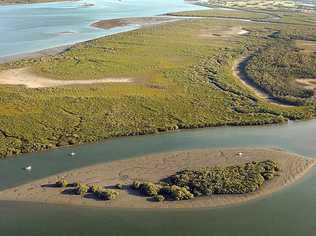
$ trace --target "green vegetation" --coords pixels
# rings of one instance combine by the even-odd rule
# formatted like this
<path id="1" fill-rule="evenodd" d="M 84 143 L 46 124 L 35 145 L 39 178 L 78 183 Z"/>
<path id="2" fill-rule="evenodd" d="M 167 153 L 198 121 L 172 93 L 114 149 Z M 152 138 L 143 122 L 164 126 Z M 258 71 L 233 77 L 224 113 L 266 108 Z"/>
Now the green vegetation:
<path id="1" fill-rule="evenodd" d="M 139 190 L 142 195 L 147 196 L 153 196 L 158 195 L 160 188 L 158 185 L 148 182 L 141 183 L 137 182 L 133 182 L 132 187 L 133 189 L 138 190 Z"/>
<path id="2" fill-rule="evenodd" d="M 88 192 L 89 188 L 86 184 L 79 184 L 74 190 L 75 194 L 78 195 L 83 196 Z"/>
<path id="3" fill-rule="evenodd" d="M 162 195 L 156 195 L 152 197 L 152 200 L 156 202 L 163 202 L 165 199 L 166 198 Z"/>
<path id="4" fill-rule="evenodd" d="M 89 192 L 92 193 L 96 193 L 102 190 L 103 188 L 100 186 L 96 184 L 92 184 L 94 185 L 89 186 Z"/>
<path id="5" fill-rule="evenodd" d="M 164 186 L 160 189 L 159 193 L 165 197 L 166 199 L 171 200 L 179 201 L 182 200 L 189 200 L 194 198 L 194 195 L 184 186 L 181 187 L 176 185 L 172 185 L 170 186 Z"/>
<path id="6" fill-rule="evenodd" d="M 98 199 L 103 200 L 114 200 L 118 197 L 119 193 L 117 191 L 108 189 L 101 189 L 103 190 L 99 190 L 95 192 L 95 196 L 96 195 Z"/>
<path id="7" fill-rule="evenodd" d="M 241 194 L 253 192 L 259 189 L 263 185 L 264 181 L 273 179 L 275 172 L 279 171 L 278 164 L 270 160 L 265 161 L 247 163 L 241 166 L 217 167 L 211 168 L 207 168 L 200 170 L 183 170 L 168 178 L 168 183 L 187 188 L 196 196 L 208 196 L 214 194 Z"/>
<path id="8" fill-rule="evenodd" d="M 86 184 L 82 184 L 78 182 L 76 182 L 72 184 L 68 184 L 68 182 L 64 179 L 60 179 L 56 181 L 55 186 L 58 187 L 69 188 L 70 191 L 65 191 L 68 193 L 79 195 L 84 198 L 89 193 L 94 195 L 96 199 L 103 200 L 112 200 L 116 199 L 119 195 L 119 192 L 114 190 L 108 189 L 106 189 L 99 185 L 95 184 L 89 186 Z M 120 186 L 122 185 L 117 185 Z"/>
<path id="9" fill-rule="evenodd" d="M 211 167 L 198 170 L 186 170 L 180 171 L 173 175 L 163 180 L 158 184 L 147 182 L 142 183 L 138 182 L 134 182 L 131 186 L 133 189 L 139 191 L 143 196 L 152 197 L 150 200 L 157 201 L 172 200 L 176 201 L 193 199 L 194 197 L 207 196 L 215 194 L 242 194 L 254 192 L 261 188 L 265 181 L 272 180 L 280 170 L 278 165 L 275 161 L 267 160 L 266 161 L 250 162 L 243 165 L 230 166 L 226 167 Z"/>
<path id="10" fill-rule="evenodd" d="M 296 31 L 293 34 L 278 32 L 272 35 L 277 40 L 266 48 L 257 51 L 250 59 L 246 68 L 248 75 L 259 87 L 263 88 L 266 92 L 282 101 L 296 105 L 301 105 L 310 100 L 314 95 L 314 91 L 310 89 L 306 89 L 298 85 L 295 81 L 301 79 L 316 79 L 316 54 L 307 54 L 301 51 L 296 45 L 295 39 L 310 39 L 309 35 L 305 37 L 302 33 L 299 36 Z"/>
<path id="11" fill-rule="evenodd" d="M 79 44 L 59 55 L 19 61 L 0 65 L 0 70 L 27 67 L 35 73 L 54 79 L 93 79 L 125 77 L 133 78 L 136 82 L 123 84 L 103 84 L 84 86 L 74 86 L 40 89 L 28 89 L 16 86 L 0 86 L 0 157 L 42 150 L 68 145 L 100 141 L 111 137 L 150 134 L 179 129 L 231 125 L 256 125 L 278 123 L 291 119 L 308 119 L 315 116 L 315 107 L 313 98 L 302 106 L 288 108 L 270 104 L 257 98 L 232 75 L 232 64 L 236 59 L 254 52 L 260 48 L 266 48 L 283 39 L 268 37 L 276 32 L 291 34 L 308 26 L 294 26 L 275 24 L 268 25 L 250 22 L 226 21 L 212 19 L 201 19 L 197 20 L 189 20 L 156 26 L 103 38 Z M 249 31 L 248 37 L 235 34 L 226 34 L 208 37 L 214 27 L 228 31 L 237 26 Z"/>
<path id="12" fill-rule="evenodd" d="M 118 189 L 123 189 L 125 187 L 121 184 L 117 184 L 114 186 Z"/>
<path id="13" fill-rule="evenodd" d="M 62 188 L 68 187 L 69 184 L 68 183 L 65 179 L 62 178 L 62 179 L 57 180 L 55 184 L 56 187 L 64 187 Z"/>

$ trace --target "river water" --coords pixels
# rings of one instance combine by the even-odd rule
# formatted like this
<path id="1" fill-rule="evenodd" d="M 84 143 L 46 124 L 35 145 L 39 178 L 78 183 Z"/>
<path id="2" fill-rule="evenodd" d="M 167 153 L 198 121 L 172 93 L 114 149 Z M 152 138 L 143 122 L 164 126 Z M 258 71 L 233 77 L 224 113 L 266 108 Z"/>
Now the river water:
<path id="1" fill-rule="evenodd" d="M 49 205 L 32 203 L 0 202 L 0 223 L 1 235 L 47 235 L 110 235 L 213 235 L 220 236 L 225 235 L 260 236 L 277 235 L 296 236 L 315 235 L 316 229 L 316 169 L 314 168 L 303 180 L 268 197 L 236 206 L 214 209 L 176 210 L 134 210 L 102 209 L 68 206 Z M 23 158 L 12 158 L 0 161 L 0 184 L 2 189 L 35 179 L 67 170 L 101 162 L 128 158 L 151 153 L 199 148 L 250 147 L 275 147 L 311 157 L 316 157 L 316 120 L 260 127 L 225 127 L 191 130 L 157 135 L 117 138 L 96 144 L 90 144 L 38 153 L 24 155 Z M 33 166 L 32 172 L 25 172 L 21 168 L 29 164 Z M 74 150 L 77 154 L 75 158 L 71 158 L 67 154 Z"/>
<path id="2" fill-rule="evenodd" d="M 137 25 L 132 25 L 106 30 L 90 27 L 91 23 L 99 20 L 129 17 L 136 17 L 153 16 L 170 12 L 204 9 L 203 7 L 186 3 L 182 0 L 80 0 L 82 1 L 38 4 L 0 6 L 0 58 L 33 52 L 41 50 L 75 43 L 103 36 L 131 30 L 140 27 Z M 94 4 L 90 6 L 86 5 Z"/>

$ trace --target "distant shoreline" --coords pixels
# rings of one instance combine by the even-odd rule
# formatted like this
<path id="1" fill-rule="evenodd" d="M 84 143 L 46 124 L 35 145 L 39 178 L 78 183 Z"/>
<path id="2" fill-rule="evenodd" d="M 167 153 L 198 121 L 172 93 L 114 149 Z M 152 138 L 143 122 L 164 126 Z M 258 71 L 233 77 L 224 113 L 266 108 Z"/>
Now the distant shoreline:
<path id="1" fill-rule="evenodd" d="M 135 208 L 144 209 L 163 208 L 167 209 L 184 208 L 206 208 L 221 207 L 243 203 L 248 201 L 266 196 L 287 186 L 302 178 L 315 165 L 315 160 L 305 158 L 297 155 L 274 149 L 258 149 L 238 148 L 228 149 L 212 149 L 183 151 L 158 154 L 94 165 L 92 166 L 66 172 L 39 180 L 20 186 L 5 190 L 0 193 L 0 200 L 34 202 L 68 205 L 114 208 Z M 53 183 L 59 178 L 63 177 L 70 182 L 77 181 L 87 184 L 97 184 L 108 187 L 117 184 L 121 184 L 127 186 L 135 180 L 156 182 L 182 169 L 193 168 L 197 168 L 209 166 L 226 166 L 240 164 L 252 161 L 268 160 L 266 159 L 277 161 L 281 168 L 280 175 L 269 181 L 259 190 L 253 193 L 237 195 L 213 195 L 209 197 L 196 197 L 194 200 L 176 201 L 152 202 L 143 197 L 136 194 L 127 189 L 118 190 L 120 194 L 117 200 L 103 201 L 98 201 L 94 199 L 60 193 L 65 189 L 60 188 L 44 187 Z M 244 153 L 241 157 L 236 154 L 240 152 Z"/>
<path id="2" fill-rule="evenodd" d="M 78 0 L 32 0 L 26 1 L 22 0 L 18 1 L 20 0 L 3 0 L 0 2 L 0 6 L 7 6 L 14 5 L 31 4 L 47 3 L 64 2 L 71 2 L 80 1 Z"/>
<path id="3" fill-rule="evenodd" d="M 152 17 L 145 17 L 125 18 L 105 20 L 101 20 L 93 23 L 89 26 L 98 28 L 109 29 L 117 27 L 127 26 L 132 24 L 141 26 L 140 28 L 147 26 L 157 25 L 164 23 L 174 22 L 180 20 L 175 17 L 161 16 L 154 16 Z M 45 49 L 32 52 L 19 54 L 10 56 L 6 56 L 0 57 L 0 64 L 3 64 L 25 59 L 34 59 L 45 56 L 52 56 L 63 53 L 72 47 L 79 44 L 84 43 L 101 38 L 106 37 L 117 34 L 120 34 L 121 32 L 103 36 L 97 38 L 71 44 L 60 46 Z"/>
<path id="4" fill-rule="evenodd" d="M 56 55 L 65 51 L 69 49 L 77 43 L 56 47 L 46 49 L 33 52 L 25 53 L 9 56 L 0 57 L 0 64 L 8 63 L 19 60 L 26 59 L 35 59 L 44 56 L 51 56 Z"/>

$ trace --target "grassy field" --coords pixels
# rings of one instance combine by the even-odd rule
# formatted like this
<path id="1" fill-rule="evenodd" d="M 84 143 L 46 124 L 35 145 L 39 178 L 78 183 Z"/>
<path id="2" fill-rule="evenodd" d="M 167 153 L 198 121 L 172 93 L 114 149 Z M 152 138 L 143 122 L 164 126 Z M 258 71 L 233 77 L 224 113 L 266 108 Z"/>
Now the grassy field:
<path id="1" fill-rule="evenodd" d="M 38 89 L 28 89 L 21 87 L 0 85 L 0 156 L 5 157 L 9 155 L 42 150 L 60 146 L 98 141 L 111 137 L 147 134 L 184 128 L 191 128 L 227 125 L 256 125 L 282 122 L 288 119 L 307 119 L 315 116 L 315 106 L 311 102 L 303 106 L 289 108 L 272 105 L 258 99 L 233 76 L 231 68 L 235 59 L 252 52 L 259 48 L 266 47 L 278 38 L 267 37 L 273 33 L 296 29 L 286 29 L 281 25 L 266 25 L 247 22 L 223 21 L 208 19 L 189 20 L 152 27 L 99 39 L 79 44 L 59 55 L 26 60 L 0 65 L 0 70 L 28 67 L 35 73 L 54 79 L 99 79 L 109 77 L 131 77 L 135 79 L 134 83 L 96 85 Z M 239 27 L 250 32 L 247 36 L 227 33 L 234 27 Z M 223 28 L 223 33 L 218 35 L 218 28 Z M 211 33 L 216 25 L 216 36 Z M 209 38 L 205 32 L 209 32 Z"/>

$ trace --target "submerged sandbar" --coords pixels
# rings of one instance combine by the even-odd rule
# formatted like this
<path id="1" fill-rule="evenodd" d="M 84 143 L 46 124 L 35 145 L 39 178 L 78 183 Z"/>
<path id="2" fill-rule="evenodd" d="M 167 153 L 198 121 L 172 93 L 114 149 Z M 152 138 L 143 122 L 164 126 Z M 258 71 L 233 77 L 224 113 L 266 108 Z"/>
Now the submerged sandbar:
<path id="1" fill-rule="evenodd" d="M 301 156 L 274 149 L 242 149 L 220 149 L 183 151 L 151 155 L 135 158 L 99 164 L 67 172 L 42 179 L 20 186 L 5 190 L 0 193 L 0 200 L 21 201 L 75 205 L 79 205 L 99 207 L 124 208 L 205 208 L 218 207 L 241 203 L 257 198 L 265 196 L 277 191 L 299 179 L 315 164 L 315 160 L 305 158 Z M 256 192 L 244 194 L 236 194 L 232 195 L 228 194 L 214 195 L 206 197 L 198 197 L 191 200 L 177 201 L 152 202 L 129 189 L 120 189 L 118 199 L 107 201 L 100 201 L 95 199 L 65 194 L 64 189 L 49 187 L 59 178 L 64 178 L 70 181 L 77 181 L 87 184 L 97 184 L 108 187 L 118 184 L 129 185 L 134 181 L 143 181 L 158 182 L 162 179 L 174 174 L 180 170 L 206 167 L 240 165 L 247 162 L 256 161 L 269 160 L 277 162 L 281 170 L 276 177 L 268 181 Z"/>

